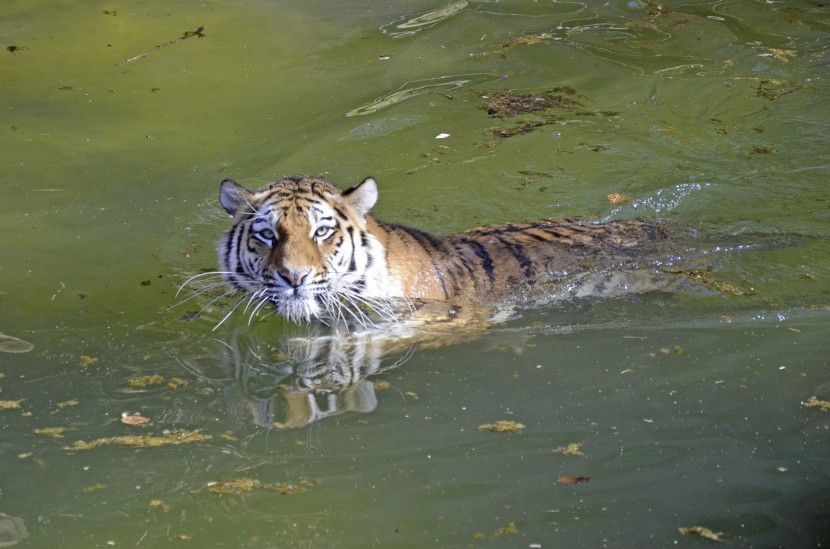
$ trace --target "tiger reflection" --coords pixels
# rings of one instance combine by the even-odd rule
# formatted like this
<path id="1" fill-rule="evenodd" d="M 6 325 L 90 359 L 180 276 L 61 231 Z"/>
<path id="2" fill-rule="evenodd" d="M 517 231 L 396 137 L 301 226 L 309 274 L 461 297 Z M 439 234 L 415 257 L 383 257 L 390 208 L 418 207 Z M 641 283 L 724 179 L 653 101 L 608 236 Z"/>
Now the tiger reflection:
<path id="1" fill-rule="evenodd" d="M 340 334 L 321 326 L 307 327 L 293 337 L 284 337 L 274 345 L 262 342 L 270 340 L 263 336 L 261 341 L 255 328 L 247 325 L 237 327 L 224 342 L 225 362 L 233 368 L 234 384 L 225 387 L 225 398 L 233 415 L 242 416 L 260 427 L 299 428 L 320 420 L 348 412 L 367 413 L 376 410 L 377 402 L 374 381 L 378 376 L 403 364 L 418 350 L 468 341 L 480 336 L 486 324 L 465 319 L 459 320 L 457 310 L 451 309 L 441 322 L 434 318 L 428 327 L 420 322 L 416 329 L 403 323 L 393 325 L 383 330 L 370 330 Z M 458 322 L 464 324 L 463 330 L 457 327 Z"/>

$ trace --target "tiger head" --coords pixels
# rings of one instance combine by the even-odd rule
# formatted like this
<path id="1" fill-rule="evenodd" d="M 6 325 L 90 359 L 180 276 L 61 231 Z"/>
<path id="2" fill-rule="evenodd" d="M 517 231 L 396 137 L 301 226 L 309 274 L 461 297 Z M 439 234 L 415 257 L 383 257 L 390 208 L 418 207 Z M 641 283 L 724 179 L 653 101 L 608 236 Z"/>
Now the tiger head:
<path id="1" fill-rule="evenodd" d="M 219 199 L 224 209 L 233 216 L 232 227 L 223 234 L 219 244 L 219 264 L 226 281 L 250 294 L 247 307 L 253 306 L 255 311 L 270 302 L 278 314 L 293 321 L 306 321 L 316 318 L 332 324 L 350 318 L 367 319 L 365 309 L 383 310 L 382 297 L 396 294 L 388 273 L 383 245 L 367 230 L 367 215 L 378 195 L 376 182 L 370 178 L 344 192 L 320 178 L 285 178 L 254 191 L 228 179 L 221 182 Z"/>

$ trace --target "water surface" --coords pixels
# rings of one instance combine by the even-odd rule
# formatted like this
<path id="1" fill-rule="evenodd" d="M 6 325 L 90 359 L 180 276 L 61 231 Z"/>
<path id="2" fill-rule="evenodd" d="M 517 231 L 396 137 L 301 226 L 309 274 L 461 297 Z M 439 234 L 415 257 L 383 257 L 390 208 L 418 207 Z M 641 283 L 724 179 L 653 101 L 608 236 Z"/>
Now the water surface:
<path id="1" fill-rule="evenodd" d="M 191 6 L 6 2 L 0 26 L 2 91 L 0 241 L 0 399 L 20 404 L 0 411 L 0 541 L 32 547 L 165 546 L 185 540 L 218 547 L 505 547 L 623 547 L 713 543 L 677 529 L 701 526 L 740 546 L 817 546 L 828 538 L 828 417 L 809 397 L 830 401 L 827 361 L 830 192 L 827 7 L 812 2 L 633 2 L 591 4 L 576 2 L 205 2 Z M 227 222 L 215 199 L 219 181 L 227 176 L 253 187 L 288 174 L 321 174 L 344 187 L 372 174 L 382 188 L 377 217 L 442 233 L 511 220 L 580 214 L 608 219 L 661 216 L 701 229 L 713 238 L 702 263 L 744 295 L 712 291 L 559 304 L 527 312 L 483 334 L 434 349 L 398 351 L 352 364 L 375 374 L 335 404 L 338 412 L 302 427 L 287 425 L 291 410 L 332 410 L 330 398 L 287 404 L 284 384 L 294 381 L 285 367 L 298 340 L 316 329 L 293 327 L 270 316 L 235 315 L 214 331 L 228 304 L 220 302 L 193 320 L 206 298 L 177 305 L 176 290 L 189 276 L 215 267 L 214 242 Z M 498 89 L 531 94 L 554 90 L 580 104 L 576 109 L 492 119 L 480 106 Z M 216 494 L 218 480 L 254 478 L 262 486 L 249 492 Z M 138 449 L 116 443 L 139 434 L 187 443 Z M 521 422 L 521 434 L 491 433 L 478 428 L 501 419 Z M 532 132 L 499 137 L 519 123 L 541 122 Z M 125 412 L 152 420 L 141 427 L 120 422 Z M 93 449 L 70 450 L 78 441 L 110 441 Z M 625 193 L 631 200 L 615 206 L 606 197 Z M 564 484 L 559 477 L 588 477 L 587 483 Z M 555 451 L 579 443 L 582 456 Z M 182 436 L 195 431 L 207 438 L 192 443 Z"/>

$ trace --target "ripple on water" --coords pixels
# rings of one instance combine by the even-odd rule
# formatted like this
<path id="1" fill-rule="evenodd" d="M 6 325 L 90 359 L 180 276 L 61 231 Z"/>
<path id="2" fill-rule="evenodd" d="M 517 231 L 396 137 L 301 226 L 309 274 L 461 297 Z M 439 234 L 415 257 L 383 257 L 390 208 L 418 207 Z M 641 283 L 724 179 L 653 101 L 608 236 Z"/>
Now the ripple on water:
<path id="1" fill-rule="evenodd" d="M 378 137 L 388 135 L 398 130 L 416 123 L 424 118 L 422 116 L 414 115 L 390 115 L 366 123 L 352 129 L 340 140 L 357 140 Z"/>
<path id="2" fill-rule="evenodd" d="M 13 353 L 24 353 L 29 352 L 34 349 L 34 345 L 28 342 L 13 336 L 8 335 L 0 332 L 0 352 Z"/>

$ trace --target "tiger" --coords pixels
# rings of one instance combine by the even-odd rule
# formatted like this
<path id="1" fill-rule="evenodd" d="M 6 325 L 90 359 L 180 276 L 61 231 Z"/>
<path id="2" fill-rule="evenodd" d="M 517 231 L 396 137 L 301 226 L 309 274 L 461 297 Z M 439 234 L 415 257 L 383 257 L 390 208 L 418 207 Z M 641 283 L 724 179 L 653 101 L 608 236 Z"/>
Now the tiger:
<path id="1" fill-rule="evenodd" d="M 220 182 L 219 203 L 232 218 L 231 226 L 222 234 L 218 246 L 218 261 L 225 283 L 242 292 L 254 313 L 268 305 L 280 316 L 296 323 L 318 321 L 328 325 L 363 325 L 396 320 L 431 303 L 453 303 L 450 316 L 465 303 L 481 304 L 546 296 L 552 299 L 612 295 L 633 291 L 650 291 L 652 284 L 639 289 L 628 274 L 643 269 L 654 271 L 655 267 L 641 259 L 650 252 L 666 249 L 671 238 L 663 224 L 639 219 L 603 222 L 579 218 L 545 219 L 537 221 L 483 226 L 443 237 L 409 226 L 382 222 L 370 214 L 379 197 L 378 184 L 371 176 L 344 191 L 320 177 L 286 177 L 253 191 L 229 178 Z"/>

